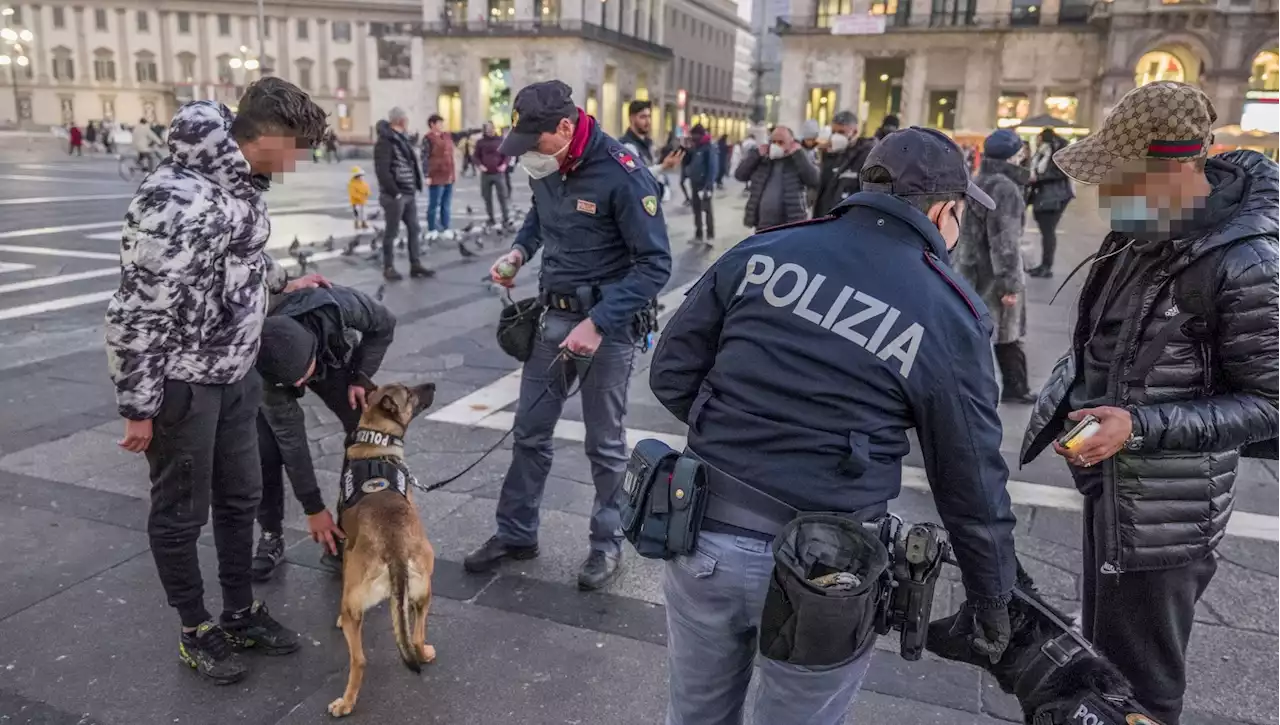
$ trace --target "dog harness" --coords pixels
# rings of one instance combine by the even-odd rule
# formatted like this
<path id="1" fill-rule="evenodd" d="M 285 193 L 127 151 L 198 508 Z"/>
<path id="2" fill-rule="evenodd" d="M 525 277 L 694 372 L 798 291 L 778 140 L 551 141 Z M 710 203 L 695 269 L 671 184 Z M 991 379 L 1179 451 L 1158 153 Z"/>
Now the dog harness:
<path id="1" fill-rule="evenodd" d="M 359 502 L 366 495 L 392 489 L 403 496 L 408 497 L 408 486 L 417 485 L 416 479 L 409 471 L 400 456 L 382 456 L 378 458 L 347 460 L 341 479 L 342 499 L 340 510 L 349 508 Z M 353 444 L 359 443 L 380 446 L 403 446 L 403 439 L 393 435 L 360 427 L 353 435 Z"/>

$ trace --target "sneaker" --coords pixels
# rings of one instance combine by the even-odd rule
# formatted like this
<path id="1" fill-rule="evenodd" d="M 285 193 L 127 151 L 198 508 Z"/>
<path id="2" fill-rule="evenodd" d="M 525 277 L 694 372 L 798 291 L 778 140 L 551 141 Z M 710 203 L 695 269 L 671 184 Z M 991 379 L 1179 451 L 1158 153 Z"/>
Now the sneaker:
<path id="1" fill-rule="evenodd" d="M 464 559 L 464 569 L 470 573 L 485 573 L 493 570 L 502 561 L 506 559 L 519 560 L 527 560 L 535 558 L 540 554 L 537 544 L 529 546 L 511 546 L 499 540 L 497 536 L 493 536 Z"/>
<path id="2" fill-rule="evenodd" d="M 435 241 L 440 238 L 440 233 L 436 231 L 430 231 L 425 234 L 425 239 L 429 242 Z"/>
<path id="3" fill-rule="evenodd" d="M 409 271 L 410 277 L 415 278 L 432 278 L 436 276 L 436 272 L 420 265 L 412 266 Z"/>
<path id="4" fill-rule="evenodd" d="M 1052 270 L 1041 265 L 1032 269 L 1027 272 L 1028 276 L 1036 278 L 1052 278 L 1053 275 Z"/>
<path id="5" fill-rule="evenodd" d="M 225 631 L 212 620 L 202 624 L 193 632 L 184 632 L 180 634 L 179 653 L 181 661 L 197 671 L 201 675 L 208 678 L 218 685 L 225 685 L 237 682 L 245 676 L 247 669 L 238 655 L 232 651 L 232 646 Z"/>
<path id="6" fill-rule="evenodd" d="M 384 280 L 391 282 L 400 281 L 404 278 L 394 267 L 386 267 L 383 272 Z"/>
<path id="7" fill-rule="evenodd" d="M 579 573 L 578 582 L 579 589 L 589 591 L 601 589 L 613 581 L 621 573 L 621 549 L 609 552 L 592 550 L 588 558 L 584 563 Z"/>
<path id="8" fill-rule="evenodd" d="M 258 651 L 268 655 L 283 655 L 297 651 L 300 645 L 296 634 L 285 628 L 271 617 L 266 606 L 263 602 L 255 600 L 249 608 L 233 613 L 223 613 L 221 617 L 221 628 L 226 634 L 228 641 L 237 649 Z"/>
<path id="9" fill-rule="evenodd" d="M 442 239 L 452 241 L 457 239 L 457 234 L 453 229 L 443 230 L 440 235 Z"/>
<path id="10" fill-rule="evenodd" d="M 269 580 L 284 558 L 285 547 L 281 534 L 263 531 L 257 545 L 257 550 L 252 560 L 252 573 L 254 581 L 261 582 Z"/>

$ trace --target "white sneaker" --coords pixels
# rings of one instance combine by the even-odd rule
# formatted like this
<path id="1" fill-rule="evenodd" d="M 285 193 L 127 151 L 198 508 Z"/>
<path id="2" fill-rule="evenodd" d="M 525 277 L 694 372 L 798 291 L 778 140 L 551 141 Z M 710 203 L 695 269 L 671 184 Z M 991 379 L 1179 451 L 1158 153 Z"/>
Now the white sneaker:
<path id="1" fill-rule="evenodd" d="M 437 241 L 440 237 L 440 233 L 436 231 L 428 231 L 425 237 L 427 241 Z"/>
<path id="2" fill-rule="evenodd" d="M 441 238 L 446 239 L 451 241 L 457 239 L 457 234 L 453 229 L 448 229 L 441 232 Z"/>

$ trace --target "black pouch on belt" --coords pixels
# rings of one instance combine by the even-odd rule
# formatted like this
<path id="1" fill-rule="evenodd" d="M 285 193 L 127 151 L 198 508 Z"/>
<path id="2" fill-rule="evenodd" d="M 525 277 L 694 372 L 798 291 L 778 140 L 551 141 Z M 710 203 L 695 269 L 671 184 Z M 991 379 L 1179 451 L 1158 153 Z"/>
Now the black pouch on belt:
<path id="1" fill-rule="evenodd" d="M 777 661 L 815 669 L 833 668 L 854 660 L 872 646 L 881 575 L 888 566 L 888 552 L 872 531 L 851 518 L 827 514 L 803 514 L 789 523 L 773 541 L 775 564 L 761 619 L 759 643 L 761 655 Z"/>
<path id="2" fill-rule="evenodd" d="M 497 339 L 501 349 L 509 355 L 521 362 L 527 361 L 532 353 L 538 330 L 538 326 L 544 307 L 538 298 L 529 298 L 512 302 L 509 297 L 500 315 L 497 331 Z"/>
<path id="3" fill-rule="evenodd" d="M 647 439 L 639 442 L 633 450 L 624 481 L 621 514 L 623 534 L 643 558 L 666 559 L 693 551 L 708 496 L 705 474 L 699 461 L 683 457 L 669 446 L 659 440 Z"/>

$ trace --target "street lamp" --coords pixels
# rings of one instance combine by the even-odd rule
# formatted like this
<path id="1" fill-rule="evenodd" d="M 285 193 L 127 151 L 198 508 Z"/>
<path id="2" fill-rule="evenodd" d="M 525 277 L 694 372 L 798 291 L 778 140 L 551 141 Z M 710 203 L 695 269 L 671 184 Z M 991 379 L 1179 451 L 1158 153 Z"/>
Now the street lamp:
<path id="1" fill-rule="evenodd" d="M 3 19 L 4 27 L 0 29 L 0 65 L 8 69 L 12 82 L 14 106 L 14 121 L 17 126 L 21 126 L 21 113 L 18 83 L 18 71 L 16 67 L 26 68 L 31 64 L 24 44 L 30 44 L 35 36 L 30 30 L 24 29 L 19 30 L 9 26 L 15 13 L 12 7 L 0 8 L 0 15 Z"/>

